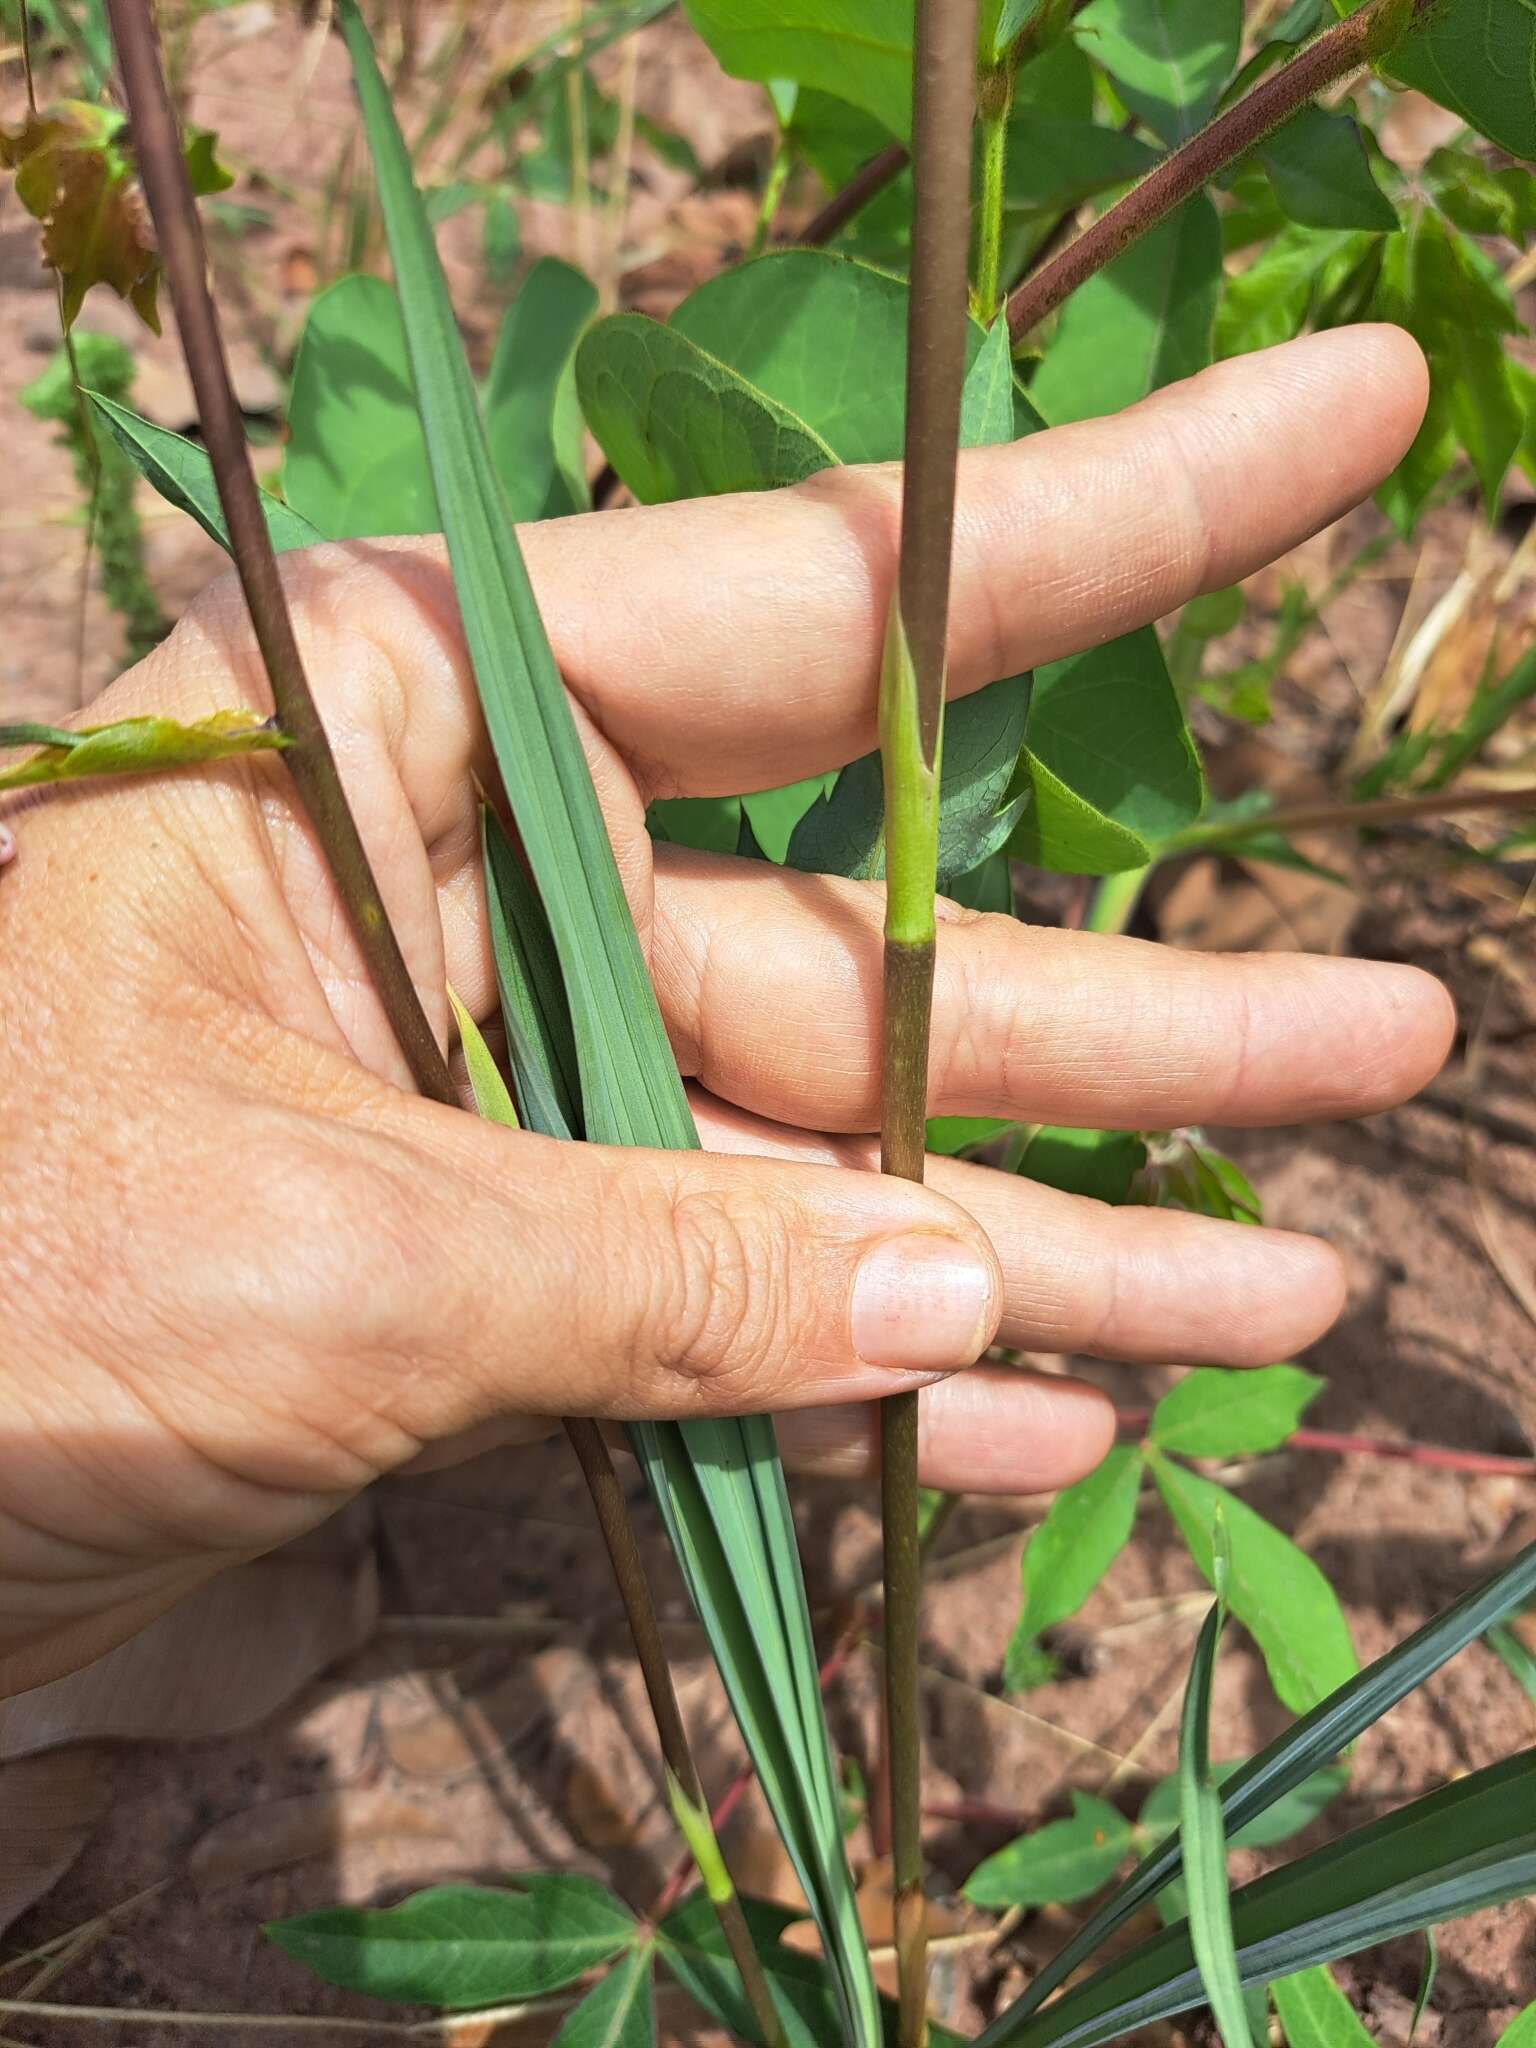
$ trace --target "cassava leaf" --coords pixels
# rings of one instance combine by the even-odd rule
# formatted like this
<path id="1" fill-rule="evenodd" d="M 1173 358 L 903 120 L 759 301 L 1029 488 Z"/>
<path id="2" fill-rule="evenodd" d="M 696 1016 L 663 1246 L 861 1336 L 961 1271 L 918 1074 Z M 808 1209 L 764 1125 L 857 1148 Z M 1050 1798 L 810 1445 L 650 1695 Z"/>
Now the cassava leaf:
<path id="1" fill-rule="evenodd" d="M 532 267 L 503 319 L 484 395 L 486 427 L 493 460 L 513 519 L 529 521 L 590 508 L 590 496 L 581 455 L 582 428 L 575 384 L 575 349 L 598 303 L 597 289 L 583 273 L 554 258 L 542 258 Z"/>
<path id="2" fill-rule="evenodd" d="M 1316 1565 L 1286 1536 L 1231 1492 L 1148 1449 L 1147 1460 L 1153 1476 L 1201 1572 L 1215 1583 L 1214 1532 L 1219 1514 L 1227 1526 L 1231 1556 L 1229 1606 L 1259 1646 L 1278 1697 L 1295 1712 L 1306 1713 L 1356 1672 L 1356 1662 L 1347 1626 L 1336 1594 Z"/>
<path id="3" fill-rule="evenodd" d="M 1518 158 L 1536 159 L 1536 14 L 1524 0 L 1443 0 L 1439 6 L 1422 10 L 1413 28 L 1388 55 L 1383 66 L 1393 77 L 1441 102 L 1495 144 Z M 1340 5 L 1339 12 L 1354 12 L 1353 5 Z"/>
<path id="4" fill-rule="evenodd" d="M 157 716 L 141 716 L 69 732 L 29 725 L 0 726 L 0 749 L 41 743 L 42 751 L 0 775 L 0 791 L 109 775 L 154 773 L 183 766 L 281 749 L 289 744 L 287 736 L 252 710 L 225 710 L 188 725 Z"/>
<path id="5" fill-rule="evenodd" d="M 1536 1886 L 1536 1752 L 1528 1752 L 1459 1780 L 1240 1889 L 1231 1900 L 1237 1964 L 1245 1986 L 1268 1982 L 1406 1933 L 1523 1895 Z M 1100 1968 L 1042 2011 L 1039 1984 L 983 2032 L 976 2048 L 1092 2048 L 1203 2002 L 1186 1923 L 1180 1923 Z"/>
<path id="6" fill-rule="evenodd" d="M 1360 124 L 1349 110 L 1331 111 L 1309 103 L 1263 143 L 1258 153 L 1283 211 L 1290 220 L 1315 228 L 1395 232 L 1400 225 L 1396 209 L 1376 182 Z"/>
<path id="7" fill-rule="evenodd" d="M 1205 122 L 1235 66 L 1242 34 L 1242 0 L 1111 0 L 1092 0 L 1077 18 L 1077 30 L 1084 46 L 1113 77 L 1125 103 L 1169 145 L 1178 145 Z"/>
<path id="8" fill-rule="evenodd" d="M 865 109 L 902 140 L 910 133 L 912 86 L 913 0 L 686 0 L 688 17 L 727 73 L 759 81 L 790 80 L 819 88 Z"/>
<path id="9" fill-rule="evenodd" d="M 347 276 L 320 292 L 311 303 L 296 358 L 288 412 L 288 437 L 282 481 L 287 501 L 330 540 L 436 532 L 438 521 L 431 469 L 416 400 L 397 292 L 377 277 Z"/>
<path id="10" fill-rule="evenodd" d="M 1102 1800 L 1074 1790 L 1071 1819 L 1049 1823 L 1005 1846 L 978 1866 L 966 1881 L 962 1892 L 971 1903 L 988 1909 L 1074 1902 L 1102 1888 L 1136 1841 L 1135 1829 L 1116 1809 Z"/>
<path id="11" fill-rule="evenodd" d="M 87 395 L 98 417 L 141 474 L 171 504 L 190 515 L 227 552 L 229 544 L 211 464 L 204 448 L 137 415 L 125 406 L 99 392 L 89 391 Z M 286 503 L 263 490 L 260 502 L 269 534 L 276 552 L 315 545 L 326 537 Z"/>
<path id="12" fill-rule="evenodd" d="M 352 63 L 404 313 L 408 351 L 471 661 L 506 794 L 553 937 L 575 1037 L 585 1135 L 600 1142 L 690 1149 L 697 1137 L 610 846 L 575 723 L 497 481 L 446 285 L 405 145 L 355 0 L 339 0 L 338 18 Z M 636 1427 L 630 1438 L 659 1506 L 763 1786 L 832 1963 L 843 2035 L 852 2048 L 871 2048 L 878 2037 L 878 2008 L 841 1831 L 841 1805 L 820 1698 L 816 1655 L 784 1481 L 771 1423 L 762 1417 Z"/>
<path id="13" fill-rule="evenodd" d="M 633 1916 L 595 1880 L 572 1872 L 520 1878 L 514 1890 L 452 1885 L 430 1888 L 389 1909 L 336 1908 L 268 1924 L 264 1931 L 282 1950 L 330 1983 L 378 1997 L 454 2009 L 538 1996 L 568 1984 L 628 1946 L 637 1931 Z"/>
<path id="14" fill-rule="evenodd" d="M 1197 194 L 1074 292 L 1063 309 L 1055 336 L 1029 388 L 1031 399 L 1052 425 L 1118 412 L 1156 389 L 1194 374 L 1211 361 L 1213 325 L 1221 283 L 1221 234 L 1214 206 L 1206 196 Z"/>
<path id="15" fill-rule="evenodd" d="M 673 329 L 635 314 L 616 314 L 596 323 L 583 339 L 576 357 L 577 386 L 585 419 L 620 477 L 643 503 L 662 503 L 682 498 L 767 489 L 811 475 L 833 461 L 830 449 L 803 421 Z"/>
<path id="16" fill-rule="evenodd" d="M 1204 800 L 1204 776 L 1155 632 L 1149 627 L 1036 671 L 1020 774 L 1033 798 L 1009 840 L 1009 854 L 1038 866 L 1080 873 L 1111 873 L 1146 864 L 1158 842 L 1197 819 Z"/>
<path id="17" fill-rule="evenodd" d="M 1293 1365 L 1281 1364 L 1248 1372 L 1206 1367 L 1189 1373 L 1155 1407 L 1148 1433 L 1149 1441 L 1166 1451 L 1192 1457 L 1226 1458 L 1259 1454 L 1276 1448 L 1291 1437 L 1304 1411 L 1325 1385 L 1320 1378 Z"/>
<path id="18" fill-rule="evenodd" d="M 1025 1546 L 1021 1566 L 1025 1600 L 1005 1657 L 1004 1680 L 1010 1685 L 1033 1668 L 1030 1654 L 1043 1631 L 1078 1611 L 1123 1548 L 1132 1530 L 1142 1475 L 1141 1459 L 1131 1447 L 1115 1446 L 1091 1475 L 1060 1492 Z"/>
<path id="19" fill-rule="evenodd" d="M 564 2020 L 550 2048 L 653 2048 L 656 2032 L 652 1974 L 652 1948 L 647 1945 L 636 1947 L 618 1963 Z"/>
<path id="20" fill-rule="evenodd" d="M 1136 1174 L 1146 1165 L 1146 1144 L 1136 1133 L 1043 1126 L 1030 1139 L 1017 1168 L 1022 1176 L 1060 1190 L 1115 1205 L 1128 1201 Z"/>
<path id="21" fill-rule="evenodd" d="M 1373 2039 L 1325 1965 L 1276 1980 L 1271 1989 L 1289 2048 L 1371 2048 Z"/>

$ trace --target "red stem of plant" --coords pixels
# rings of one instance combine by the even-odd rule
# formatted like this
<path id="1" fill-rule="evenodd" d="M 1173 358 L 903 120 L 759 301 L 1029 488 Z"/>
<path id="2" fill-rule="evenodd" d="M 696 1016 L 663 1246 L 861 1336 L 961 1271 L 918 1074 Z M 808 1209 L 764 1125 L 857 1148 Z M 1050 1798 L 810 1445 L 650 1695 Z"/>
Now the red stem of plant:
<path id="1" fill-rule="evenodd" d="M 1340 80 L 1376 55 L 1389 0 L 1376 0 L 1320 35 L 1156 166 L 1145 178 L 1048 263 L 1031 274 L 1011 295 L 1006 306 L 1010 334 L 1015 345 L 1085 282 L 1234 161 L 1247 154 L 1323 88 Z"/>
<path id="2" fill-rule="evenodd" d="M 1300 1428 L 1288 1438 L 1283 1448 L 1343 1456 L 1356 1455 L 1411 1463 L 1418 1466 L 1484 1476 L 1506 1476 L 1536 1480 L 1536 1457 L 1476 1452 L 1369 1435 Z M 1146 1409 L 1117 1409 L 1117 1425 L 1122 1434 L 1139 1436 L 1146 1431 L 1152 1412 Z"/>

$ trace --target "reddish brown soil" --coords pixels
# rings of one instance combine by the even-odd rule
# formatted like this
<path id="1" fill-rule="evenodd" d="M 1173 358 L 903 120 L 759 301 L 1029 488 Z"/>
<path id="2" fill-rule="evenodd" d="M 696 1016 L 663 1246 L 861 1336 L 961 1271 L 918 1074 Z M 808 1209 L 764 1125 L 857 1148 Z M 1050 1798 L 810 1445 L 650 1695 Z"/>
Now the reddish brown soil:
<path id="1" fill-rule="evenodd" d="M 94 2018 L 0 2014 L 0 2037 L 57 2048 L 256 2039 L 218 2013 L 377 2018 L 377 2009 L 319 1986 L 260 1937 L 262 1921 L 340 1901 L 386 1901 L 431 1880 L 572 1864 L 608 1876 L 639 1909 L 655 1898 L 675 1856 L 637 1680 L 578 1480 L 562 1452 L 534 1448 L 376 1490 L 353 1551 L 339 1558 L 336 1644 L 372 1636 L 252 1729 L 205 1741 L 122 1743 L 109 1751 L 111 1806 L 78 1862 L 5 1937 L 11 1957 L 156 1887 L 39 1983 L 32 1965 L 5 1968 L 0 1992 L 107 2010 Z M 1329 1384 L 1311 1419 L 1324 1428 L 1524 1454 L 1536 1443 L 1532 1323 L 1499 1268 L 1530 1298 L 1536 1230 L 1536 1113 L 1529 1104 L 1536 959 L 1519 904 L 1531 871 L 1456 864 L 1433 828 L 1383 843 L 1358 861 L 1352 897 L 1232 869 L 1177 877 L 1146 916 L 1179 944 L 1313 944 L 1420 962 L 1445 976 L 1485 1049 L 1468 1119 L 1456 1098 L 1469 1073 L 1464 1045 L 1431 1099 L 1352 1128 L 1231 1136 L 1273 1219 L 1330 1237 L 1349 1262 L 1347 1315 L 1307 1361 Z M 926 1624 L 930 1797 L 937 1806 L 1006 1808 L 1029 1822 L 1061 1812 L 1070 1787 L 1112 1788 L 1130 1806 L 1174 1761 L 1176 1709 L 1200 1608 L 1193 1569 L 1156 1509 L 1065 1641 L 1064 1676 L 1021 1702 L 1000 1696 L 1001 1651 L 1015 1611 L 1019 1542 L 1041 1505 L 1023 1500 L 963 1505 L 941 1540 Z M 240 164 L 264 166 L 274 224 L 220 250 L 247 405 L 264 411 L 329 243 L 314 195 L 352 119 L 338 59 L 251 4 L 220 17 L 197 50 L 195 107 Z M 1536 1485 L 1296 1451 L 1228 1477 L 1304 1545 L 1339 1587 L 1362 1658 L 1377 1654 L 1536 1532 Z M 0 714 L 57 710 L 75 701 L 80 541 L 67 462 L 13 399 L 54 343 L 52 302 L 28 224 L 7 196 L 0 222 L 0 401 L 7 461 Z M 1279 686 L 1277 722 L 1257 743 L 1208 720 L 1218 779 L 1304 785 L 1336 765 L 1408 600 L 1415 559 L 1399 548 L 1330 612 Z M 1479 1645 L 1361 1740 L 1350 1787 L 1316 1838 L 1531 1743 L 1536 1707 Z M 623 238 L 604 258 L 632 300 L 661 305 L 741 241 L 752 209 L 729 189 L 690 199 L 681 180 L 642 156 Z M 1424 2042 L 1480 2048 L 1536 1989 L 1536 1907 L 1516 1904 L 1446 1930 Z M 708 164 L 761 125 L 756 94 L 711 75 L 676 22 L 647 32 L 639 70 L 644 103 L 690 132 Z M 878 1525 L 869 1488 L 801 1489 L 802 1535 L 827 1643 L 878 1572 Z M 937 2005 L 958 2025 L 984 2017 L 1061 1935 L 1066 1916 L 1040 1915 L 992 1957 L 962 1910 L 937 1964 Z M 739 1745 L 638 1488 L 707 1781 L 722 1788 L 738 1766 Z M 1340 1968 L 1377 2037 L 1402 2048 L 1421 1964 L 1418 1944 L 1405 1941 Z M 1237 1643 L 1218 1678 L 1217 1752 L 1242 1755 L 1283 1725 L 1254 1653 Z M 186 522 L 147 503 L 152 577 L 172 613 L 221 564 Z M 137 335 L 115 305 L 92 302 L 87 321 L 133 337 L 145 364 L 140 401 L 169 425 L 192 424 L 172 344 Z M 994 1820 L 935 1818 L 928 1833 L 937 1890 L 954 1884 L 1010 1831 Z M 828 1695 L 837 1741 L 868 1763 L 876 1666 L 858 1650 Z M 1474 544 L 1474 513 L 1459 504 L 1436 517 L 1412 603 L 1439 595 Z M 186 1721 L 205 1704 L 199 1663 L 228 1654 L 208 1621 L 168 1625 L 162 1657 L 186 1676 Z M 776 1890 L 785 1881 L 754 1793 L 727 1838 L 749 1883 Z M 85 607 L 81 677 L 89 694 L 119 665 L 117 628 L 93 590 Z M 498 311 L 455 224 L 445 239 L 470 326 L 483 338 Z M 1316 587 L 1373 522 L 1367 513 L 1290 564 Z M 1127 1405 L 1144 1405 L 1160 1376 L 1096 1369 Z M 551 208 L 524 224 L 529 246 L 560 247 L 573 229 Z M 511 50 L 532 33 L 527 11 L 494 19 L 488 45 Z M 677 2001 L 662 2007 L 668 2040 L 713 2041 Z M 283 2048 L 342 2036 L 280 2023 L 259 2037 Z M 495 2038 L 542 2043 L 555 2029 L 547 2017 Z M 1057 916 L 1068 898 L 1041 884 L 1035 913 Z M 152 2007 L 204 2019 L 128 2023 Z M 1513 513 L 1493 552 L 1503 561 L 1524 513 Z M 1503 747 L 1530 755 L 1529 727 Z"/>

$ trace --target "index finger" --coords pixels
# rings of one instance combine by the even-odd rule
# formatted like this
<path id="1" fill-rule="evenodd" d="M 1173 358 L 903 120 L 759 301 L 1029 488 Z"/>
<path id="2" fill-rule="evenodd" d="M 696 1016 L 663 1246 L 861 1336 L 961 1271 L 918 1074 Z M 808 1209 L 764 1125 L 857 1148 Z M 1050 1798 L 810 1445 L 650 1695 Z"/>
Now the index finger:
<path id="1" fill-rule="evenodd" d="M 1359 501 L 1395 464 L 1416 433 L 1426 397 L 1424 364 L 1415 344 L 1397 328 L 1372 326 L 1326 332 L 1218 365 L 1110 419 L 1085 422 L 962 457 L 957 515 L 950 648 L 952 696 L 1097 644 L 1252 572 Z M 713 795 L 760 789 L 840 766 L 874 747 L 876 680 L 898 544 L 900 471 L 894 467 L 831 469 L 788 491 L 597 515 L 527 528 L 521 537 L 565 681 L 653 795 Z"/>

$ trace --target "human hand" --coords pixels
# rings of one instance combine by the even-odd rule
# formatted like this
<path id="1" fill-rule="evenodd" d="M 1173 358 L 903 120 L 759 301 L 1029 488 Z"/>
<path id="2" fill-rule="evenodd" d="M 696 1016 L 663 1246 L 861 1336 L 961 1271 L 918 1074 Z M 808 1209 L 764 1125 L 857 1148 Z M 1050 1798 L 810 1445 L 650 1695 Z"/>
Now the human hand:
<path id="1" fill-rule="evenodd" d="M 550 1143 L 415 1098 L 280 760 L 268 757 L 150 781 L 62 787 L 13 823 L 20 850 L 0 880 L 6 1015 L 0 1058 L 0 1266 L 7 1312 L 0 1385 L 0 1693 L 34 1684 L 99 1655 L 218 1568 L 297 1536 L 382 1472 L 545 1429 L 563 1412 L 622 1418 L 781 1410 L 787 1457 L 815 1470 L 865 1470 L 871 1398 L 925 1383 L 924 1476 L 930 1484 L 1023 1492 L 1068 1483 L 1098 1461 L 1114 1427 L 1107 1399 L 1074 1381 L 970 1364 L 991 1342 L 1137 1361 L 1260 1363 L 1292 1353 L 1327 1327 L 1343 1298 L 1338 1259 L 1311 1239 L 1163 1210 L 1106 1208 L 977 1166 L 935 1160 L 926 1190 L 866 1173 L 877 1116 L 880 889 L 649 844 L 646 801 L 774 785 L 836 766 L 869 749 L 899 505 L 895 472 L 836 470 L 788 492 L 541 525 L 523 540 L 708 1154 L 662 1154 Z M 1326 334 L 1222 366 L 1123 415 L 963 459 L 950 682 L 955 695 L 1094 643 L 1239 579 L 1361 498 L 1407 447 L 1425 401 L 1422 362 L 1394 329 Z M 1378 1111 L 1422 1086 L 1444 1057 L 1453 1020 L 1444 991 L 1412 968 L 1304 958 L 1217 959 L 950 910 L 941 923 L 930 1090 L 933 1111 L 1112 1127 L 1275 1123 Z M 326 547 L 284 562 L 297 628 L 363 834 L 421 995 L 446 1042 L 445 976 L 481 1018 L 495 1007 L 479 865 L 476 781 L 494 781 L 440 546 L 415 541 Z M 226 579 L 196 603 L 170 641 L 91 708 L 90 720 L 270 703 L 237 588 Z"/>

